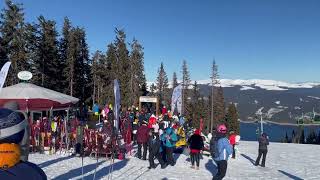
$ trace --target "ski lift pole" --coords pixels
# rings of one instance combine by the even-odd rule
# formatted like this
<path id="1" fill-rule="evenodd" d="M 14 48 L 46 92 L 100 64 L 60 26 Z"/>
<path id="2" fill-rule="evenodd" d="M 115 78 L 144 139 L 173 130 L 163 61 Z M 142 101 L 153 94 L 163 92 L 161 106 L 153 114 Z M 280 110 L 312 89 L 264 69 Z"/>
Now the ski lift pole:
<path id="1" fill-rule="evenodd" d="M 263 124 L 262 113 L 261 116 L 260 121 L 261 129 L 260 127 L 261 131 L 261 135 L 263 132 Z"/>

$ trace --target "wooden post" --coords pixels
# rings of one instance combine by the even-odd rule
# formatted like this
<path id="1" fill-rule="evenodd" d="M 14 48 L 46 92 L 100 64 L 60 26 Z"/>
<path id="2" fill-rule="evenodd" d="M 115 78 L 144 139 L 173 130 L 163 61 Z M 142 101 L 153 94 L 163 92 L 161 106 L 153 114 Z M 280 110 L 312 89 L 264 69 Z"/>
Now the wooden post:
<path id="1" fill-rule="evenodd" d="M 67 110 L 67 117 L 65 121 L 65 129 L 66 141 L 66 145 L 67 149 L 65 150 L 68 150 L 69 146 L 68 134 L 67 123 L 69 120 L 69 107 Z"/>
<path id="2" fill-rule="evenodd" d="M 156 115 L 158 118 L 159 110 L 159 99 L 157 97 L 156 106 Z"/>

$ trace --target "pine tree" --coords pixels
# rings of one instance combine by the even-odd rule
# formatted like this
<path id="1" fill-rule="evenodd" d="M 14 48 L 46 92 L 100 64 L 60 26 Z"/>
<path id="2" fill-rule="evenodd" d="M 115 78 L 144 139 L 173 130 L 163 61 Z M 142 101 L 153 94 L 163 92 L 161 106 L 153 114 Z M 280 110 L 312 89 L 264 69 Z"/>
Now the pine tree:
<path id="1" fill-rule="evenodd" d="M 38 33 L 38 26 L 35 24 L 33 24 L 27 23 L 25 29 L 26 48 L 27 56 L 27 60 L 29 68 L 28 70 L 31 72 L 35 72 L 36 71 L 35 67 L 35 63 L 38 57 L 37 50 L 38 52 L 38 40 L 39 42 Z"/>
<path id="2" fill-rule="evenodd" d="M 8 60 L 8 59 L 5 49 L 5 45 L 4 45 L 2 37 L 0 35 L 0 67 L 4 67 L 3 66 Z"/>
<path id="3" fill-rule="evenodd" d="M 178 84 L 177 75 L 175 71 L 173 74 L 172 85 L 172 89 L 173 89 L 178 86 Z"/>
<path id="4" fill-rule="evenodd" d="M 161 104 L 163 105 L 167 103 L 166 101 L 165 103 L 165 100 L 166 92 L 168 88 L 168 78 L 166 73 L 164 69 L 163 63 L 161 62 L 160 68 L 158 70 L 158 75 L 156 84 L 157 90 L 157 94 Z"/>
<path id="5" fill-rule="evenodd" d="M 18 83 L 19 81 L 17 77 L 18 72 L 24 70 L 29 70 L 26 51 L 25 30 L 24 15 L 23 11 L 22 4 L 15 4 L 10 0 L 5 0 L 6 8 L 1 11 L 0 18 L 1 45 L 0 52 L 0 56 L 1 60 L 0 64 L 4 64 L 8 60 L 12 62 L 11 67 L 6 81 L 8 85 L 12 85 Z"/>
<path id="6" fill-rule="evenodd" d="M 134 105 L 138 105 L 139 97 L 145 93 L 146 89 L 146 79 L 144 71 L 144 57 L 143 48 L 141 44 L 140 44 L 135 38 L 131 44 L 131 48 L 132 50 L 130 54 L 130 62 L 131 64 L 130 69 L 131 67 L 130 74 L 131 72 L 130 79 L 130 86 L 131 92 L 129 97 L 130 101 L 129 100 L 130 104 Z"/>
<path id="7" fill-rule="evenodd" d="M 55 26 L 55 22 L 51 20 L 47 20 L 42 16 L 38 17 L 39 25 L 39 38 L 37 46 L 37 57 L 34 62 L 35 68 L 35 73 L 34 80 L 36 84 L 51 89 L 58 91 L 59 83 L 60 78 L 61 80 L 62 73 L 58 74 L 59 64 L 58 43 L 57 38 L 58 34 Z"/>
<path id="8" fill-rule="evenodd" d="M 232 104 L 229 104 L 228 111 L 226 115 L 226 119 L 228 128 L 230 131 L 234 131 L 236 134 L 240 134 L 240 124 L 238 120 L 238 114 L 236 106 L 234 103 L 230 103 Z"/>
<path id="9" fill-rule="evenodd" d="M 93 56 L 92 61 L 91 71 L 92 75 L 93 85 L 93 103 L 98 102 L 98 104 L 105 104 L 107 103 L 107 99 L 110 99 L 108 92 L 103 90 L 109 85 L 107 84 L 111 82 L 110 79 L 108 77 L 108 65 L 107 65 L 105 56 L 103 55 L 101 51 L 96 51 Z"/>
<path id="10" fill-rule="evenodd" d="M 83 101 L 87 102 L 90 101 L 92 89 L 91 91 L 92 85 L 91 69 L 90 67 L 91 61 L 89 57 L 89 52 L 88 45 L 86 41 L 86 34 L 84 29 L 82 28 L 76 28 L 75 31 L 76 36 L 79 41 L 79 56 L 76 62 L 75 71 L 76 69 L 76 76 L 75 80 L 76 80 L 75 90 L 76 94 L 75 95 Z"/>
<path id="11" fill-rule="evenodd" d="M 106 98 L 107 103 L 112 104 L 114 104 L 114 92 L 113 88 L 114 84 L 113 83 L 114 79 L 119 79 L 119 70 L 116 53 L 116 48 L 113 43 L 110 43 L 107 48 L 106 56 L 107 70 L 108 68 L 107 75 L 106 86 L 104 90 L 106 94 L 107 100 Z"/>
<path id="12" fill-rule="evenodd" d="M 150 87 L 150 94 L 151 96 L 155 96 L 156 92 L 155 94 L 157 88 L 153 82 Z"/>
<path id="13" fill-rule="evenodd" d="M 187 64 L 186 60 L 183 60 L 182 71 L 182 86 L 183 90 L 182 95 L 183 99 L 182 97 L 183 104 L 182 102 L 182 114 L 185 115 L 183 114 L 188 114 L 188 112 L 186 112 L 186 106 L 188 102 L 187 102 L 189 95 L 188 91 L 188 87 L 189 87 L 191 82 Z"/>
<path id="14" fill-rule="evenodd" d="M 65 72 L 69 72 L 66 74 L 68 83 L 68 93 L 72 96 L 78 97 L 83 101 L 89 101 L 92 92 L 91 88 L 93 85 L 91 79 L 91 70 L 90 66 L 91 62 L 89 58 L 89 53 L 88 46 L 86 42 L 86 35 L 84 29 L 78 27 L 76 28 L 72 28 L 69 35 L 69 41 L 68 39 L 69 44 L 67 50 L 67 55 Z"/>
<path id="15" fill-rule="evenodd" d="M 63 75 L 59 77 L 63 78 L 59 80 L 60 82 L 60 88 L 61 92 L 67 93 L 68 91 L 68 80 L 67 82 L 69 72 L 66 72 L 67 67 L 68 53 L 70 45 L 70 33 L 72 26 L 70 21 L 66 16 L 64 19 L 64 22 L 62 30 L 62 37 L 59 42 L 59 60 L 60 58 L 59 65 L 59 73 L 61 73 Z"/>
<path id="16" fill-rule="evenodd" d="M 199 102 L 200 98 L 199 88 L 196 80 L 193 85 L 191 100 L 187 105 L 190 108 L 186 108 L 191 110 L 189 112 L 188 110 L 187 119 L 192 119 L 192 124 L 194 128 L 199 128 L 200 124 L 201 113 L 200 108 L 201 108 L 200 101 Z"/>
<path id="17" fill-rule="evenodd" d="M 225 111 L 224 103 L 224 99 L 223 90 L 220 84 L 218 72 L 218 67 L 215 61 L 215 59 L 212 64 L 211 80 L 212 86 L 211 99 L 211 119 L 210 128 L 211 132 L 213 131 L 213 127 L 214 127 L 221 123 L 224 123 Z"/>
<path id="18" fill-rule="evenodd" d="M 65 76 L 67 77 L 68 86 L 67 93 L 72 96 L 74 95 L 74 91 L 75 79 L 76 70 L 75 68 L 77 59 L 79 58 L 79 47 L 78 49 L 79 43 L 74 28 L 72 28 L 69 33 L 68 40 L 68 46 L 66 49 L 66 65 L 64 71 L 65 72 L 66 72 Z"/>
<path id="19" fill-rule="evenodd" d="M 129 56 L 129 52 L 126 45 L 126 35 L 124 31 L 123 30 L 115 29 L 116 34 L 116 38 L 115 42 L 117 62 L 118 68 L 118 78 L 120 85 L 121 99 L 121 103 L 123 107 L 128 107 L 132 105 L 130 101 L 131 94 L 130 87 L 130 69 Z"/>

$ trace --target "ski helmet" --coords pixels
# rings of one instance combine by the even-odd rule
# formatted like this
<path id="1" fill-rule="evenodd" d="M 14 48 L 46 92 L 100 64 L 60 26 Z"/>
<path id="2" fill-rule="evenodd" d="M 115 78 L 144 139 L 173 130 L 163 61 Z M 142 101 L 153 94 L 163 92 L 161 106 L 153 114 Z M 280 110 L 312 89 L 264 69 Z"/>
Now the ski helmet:
<path id="1" fill-rule="evenodd" d="M 222 124 L 217 127 L 217 131 L 220 133 L 224 133 L 223 134 L 227 133 L 227 129 L 225 125 L 223 124 Z"/>
<path id="2" fill-rule="evenodd" d="M 9 109 L 1 108 L 0 111 L 0 143 L 12 143 L 19 144 L 23 140 L 26 128 L 28 124 L 28 123 L 24 115 L 21 113 L 10 110 Z"/>

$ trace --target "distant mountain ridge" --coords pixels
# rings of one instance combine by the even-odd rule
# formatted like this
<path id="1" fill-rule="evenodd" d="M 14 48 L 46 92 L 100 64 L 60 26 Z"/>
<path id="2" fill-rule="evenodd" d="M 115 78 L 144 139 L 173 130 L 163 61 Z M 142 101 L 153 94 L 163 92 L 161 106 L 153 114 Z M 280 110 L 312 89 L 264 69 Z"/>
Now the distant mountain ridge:
<path id="1" fill-rule="evenodd" d="M 278 122 L 296 123 L 296 119 L 304 115 L 312 116 L 313 111 L 320 112 L 320 83 L 315 82 L 295 83 L 289 83 L 281 81 L 255 79 L 247 80 L 242 80 L 238 79 L 234 80 L 228 79 L 221 79 L 220 81 L 224 91 L 226 104 L 232 102 L 237 104 L 239 112 L 240 119 L 246 121 L 251 121 L 256 119 L 258 114 L 262 112 L 267 120 Z M 208 97 L 211 92 L 210 80 L 199 80 L 197 82 L 199 86 L 201 95 Z M 147 84 L 151 86 L 151 83 Z M 192 86 L 188 87 L 192 89 Z"/>
<path id="2" fill-rule="evenodd" d="M 254 89 L 254 87 L 258 87 L 262 89 L 279 91 L 286 90 L 294 88 L 311 88 L 315 87 L 320 86 L 320 82 L 310 82 L 296 83 L 292 83 L 281 81 L 272 80 L 254 79 L 243 80 L 241 79 L 220 79 L 221 86 L 224 87 L 231 87 L 240 86 L 244 89 L 241 90 L 247 90 Z M 208 85 L 212 84 L 210 79 L 206 80 L 198 80 L 197 83 L 203 85 Z M 154 82 L 147 82 L 149 88 L 151 86 L 150 85 Z M 169 86 L 171 89 L 172 84 L 173 83 L 169 82 Z M 194 82 L 193 80 L 191 84 L 195 83 Z"/>

